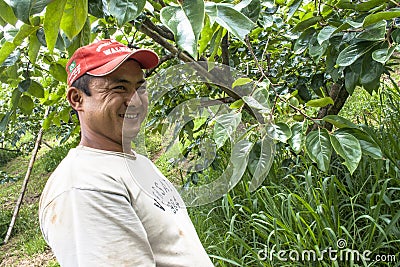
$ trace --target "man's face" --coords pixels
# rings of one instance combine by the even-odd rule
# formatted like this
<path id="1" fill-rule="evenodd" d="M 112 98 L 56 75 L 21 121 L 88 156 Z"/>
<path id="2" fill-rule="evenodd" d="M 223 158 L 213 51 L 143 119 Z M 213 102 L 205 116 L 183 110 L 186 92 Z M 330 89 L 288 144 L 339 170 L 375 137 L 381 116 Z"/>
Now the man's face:
<path id="1" fill-rule="evenodd" d="M 114 147 L 122 147 L 122 137 L 124 137 L 124 142 L 129 142 L 136 136 L 140 129 L 140 126 L 146 116 L 148 105 L 148 96 L 143 84 L 145 80 L 142 70 L 137 62 L 132 60 L 128 60 L 122 64 L 119 68 L 110 74 L 102 77 L 96 77 L 92 79 L 89 85 L 91 96 L 84 96 L 83 103 L 83 111 L 79 114 L 82 128 L 82 138 L 87 138 L 91 142 L 98 144 L 108 144 Z"/>

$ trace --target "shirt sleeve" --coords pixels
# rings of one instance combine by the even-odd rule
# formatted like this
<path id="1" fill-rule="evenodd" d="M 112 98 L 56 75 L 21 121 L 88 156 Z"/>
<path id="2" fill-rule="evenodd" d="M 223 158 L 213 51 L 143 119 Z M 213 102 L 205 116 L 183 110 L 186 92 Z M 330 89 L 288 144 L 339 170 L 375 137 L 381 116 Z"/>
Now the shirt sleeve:
<path id="1" fill-rule="evenodd" d="M 57 259 L 62 267 L 121 266 L 155 266 L 155 260 L 144 228 L 135 211 L 126 197 L 115 193 L 83 189 L 71 189 L 57 197 L 45 207 L 41 220 L 42 231 L 46 240 L 52 248 Z"/>

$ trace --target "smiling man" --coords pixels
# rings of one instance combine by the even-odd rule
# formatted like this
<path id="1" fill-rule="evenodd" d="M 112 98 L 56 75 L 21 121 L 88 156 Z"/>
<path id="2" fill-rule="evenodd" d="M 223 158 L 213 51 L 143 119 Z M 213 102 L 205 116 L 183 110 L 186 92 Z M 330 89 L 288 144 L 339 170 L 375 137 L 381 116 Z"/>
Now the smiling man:
<path id="1" fill-rule="evenodd" d="M 79 146 L 71 150 L 50 177 L 41 196 L 39 211 L 39 218 L 42 232 L 61 266 L 75 267 L 106 266 L 193 266 L 206 267 L 212 264 L 201 243 L 179 195 L 173 186 L 159 171 L 148 158 L 131 151 L 131 141 L 137 134 L 146 115 L 148 106 L 148 98 L 144 83 L 143 69 L 155 67 L 158 63 L 158 56 L 151 50 L 141 49 L 133 51 L 124 45 L 113 40 L 103 40 L 77 50 L 67 64 L 68 86 L 67 98 L 72 108 L 78 113 L 81 129 L 81 140 Z"/>

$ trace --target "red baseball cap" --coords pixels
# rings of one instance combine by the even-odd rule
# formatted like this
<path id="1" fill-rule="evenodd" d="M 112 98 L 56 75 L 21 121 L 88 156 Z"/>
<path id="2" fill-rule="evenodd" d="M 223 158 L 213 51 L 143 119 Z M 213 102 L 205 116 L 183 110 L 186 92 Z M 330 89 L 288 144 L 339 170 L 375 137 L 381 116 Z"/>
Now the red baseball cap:
<path id="1" fill-rule="evenodd" d="M 157 54 L 153 51 L 148 49 L 141 49 L 133 50 L 121 43 L 110 39 L 106 39 L 77 49 L 66 65 L 66 69 L 68 76 L 67 82 L 70 87 L 73 82 L 86 73 L 95 76 L 104 76 L 114 71 L 124 62 L 128 59 L 135 59 L 143 69 L 147 69 L 155 67 L 159 61 Z"/>

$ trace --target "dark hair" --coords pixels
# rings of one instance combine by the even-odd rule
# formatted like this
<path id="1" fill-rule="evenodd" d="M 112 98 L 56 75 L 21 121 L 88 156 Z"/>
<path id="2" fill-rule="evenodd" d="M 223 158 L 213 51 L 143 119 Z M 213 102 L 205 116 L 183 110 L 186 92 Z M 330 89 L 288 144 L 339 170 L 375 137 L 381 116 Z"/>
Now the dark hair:
<path id="1" fill-rule="evenodd" d="M 90 81 L 95 77 L 91 75 L 86 73 L 73 82 L 71 86 L 74 87 L 75 87 L 84 92 L 87 96 L 91 96 L 91 93 L 89 87 Z"/>

